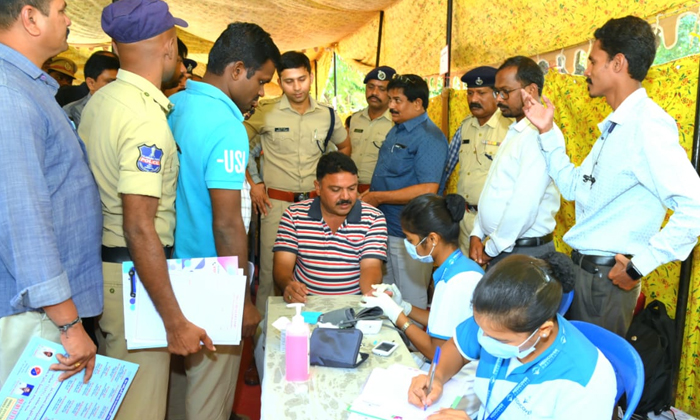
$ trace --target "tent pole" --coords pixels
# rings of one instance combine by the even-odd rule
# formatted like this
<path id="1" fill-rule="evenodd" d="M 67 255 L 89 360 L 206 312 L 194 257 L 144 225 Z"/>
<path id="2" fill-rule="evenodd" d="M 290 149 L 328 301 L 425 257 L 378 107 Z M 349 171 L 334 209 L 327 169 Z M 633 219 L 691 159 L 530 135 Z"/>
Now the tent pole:
<path id="1" fill-rule="evenodd" d="M 447 72 L 444 77 L 444 88 L 450 88 L 451 57 L 452 47 L 452 32 L 453 0 L 448 0 L 447 5 L 446 33 L 446 43 L 448 50 L 448 63 Z"/>
<path id="2" fill-rule="evenodd" d="M 452 27 L 453 4 L 453 0 L 448 0 L 447 5 L 446 30 L 446 43 L 448 51 L 448 65 L 446 74 L 444 76 L 443 89 L 441 94 L 442 100 L 442 122 L 441 124 L 443 132 L 449 141 L 449 100 L 451 53 Z"/>
<path id="3" fill-rule="evenodd" d="M 314 78 L 315 94 L 315 98 L 318 102 L 319 91 L 318 93 L 318 74 L 317 61 L 315 58 L 314 63 Z"/>
<path id="4" fill-rule="evenodd" d="M 334 49 L 333 54 L 333 65 L 334 85 L 334 98 L 337 97 L 337 62 L 336 53 Z"/>
<path id="5" fill-rule="evenodd" d="M 684 341 L 686 321 L 686 316 L 692 272 L 693 260 L 693 251 L 691 251 L 689 257 L 681 263 L 680 279 L 678 288 L 676 312 L 675 316 L 676 330 L 676 359 L 673 368 L 674 387 L 673 388 L 675 398 L 677 387 L 677 379 L 680 371 L 680 367 L 682 352 L 682 346 Z M 699 128 L 700 122 L 700 82 L 696 96 L 696 100 L 695 123 L 693 137 L 693 142 L 691 156 L 691 163 L 700 176 L 700 132 Z M 700 80 L 700 67 L 699 69 L 698 80 Z"/>
<path id="6" fill-rule="evenodd" d="M 378 36 L 377 45 L 377 51 L 376 56 L 375 67 L 379 67 L 380 63 L 381 42 L 382 40 L 383 23 L 384 17 L 384 11 L 380 11 L 379 22 Z"/>

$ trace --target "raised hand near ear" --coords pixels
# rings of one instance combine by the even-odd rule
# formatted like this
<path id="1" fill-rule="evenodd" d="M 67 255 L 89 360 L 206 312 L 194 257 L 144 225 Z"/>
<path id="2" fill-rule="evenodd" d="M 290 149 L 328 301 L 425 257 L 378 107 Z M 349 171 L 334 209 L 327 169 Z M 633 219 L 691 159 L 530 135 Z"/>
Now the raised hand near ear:
<path id="1" fill-rule="evenodd" d="M 540 135 L 552 129 L 553 125 L 553 119 L 555 107 L 547 97 L 541 96 L 547 106 L 546 108 L 538 101 L 523 89 L 521 89 L 521 93 L 523 102 L 523 111 L 532 124 L 539 129 Z"/>

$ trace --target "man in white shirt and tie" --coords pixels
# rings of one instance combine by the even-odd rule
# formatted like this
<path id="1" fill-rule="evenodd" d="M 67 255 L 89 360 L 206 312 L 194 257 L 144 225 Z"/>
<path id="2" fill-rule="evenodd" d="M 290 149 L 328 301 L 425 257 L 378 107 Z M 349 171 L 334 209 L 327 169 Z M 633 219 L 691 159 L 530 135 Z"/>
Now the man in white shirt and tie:
<path id="1" fill-rule="evenodd" d="M 679 140 L 676 121 L 650 99 L 641 84 L 655 57 L 656 49 L 654 32 L 645 20 L 631 16 L 609 21 L 593 33 L 596 40 L 592 47 L 586 75 L 590 97 L 604 97 L 614 111 L 598 126 L 602 134 L 580 167 L 575 167 L 566 155 L 564 138 L 558 130 L 552 130 L 554 108 L 546 98 L 548 108 L 544 108 L 537 98 L 524 94 L 527 117 L 539 128 L 541 145 L 551 175 L 565 198 L 576 202 L 576 223 L 562 239 L 573 248 L 572 258 L 577 267 L 574 300 L 569 314 L 574 319 L 595 323 L 622 336 L 627 333 L 641 286 L 641 278 L 667 262 L 685 259 L 696 245 L 700 229 L 700 180 Z M 660 229 L 668 208 L 674 211 L 665 227 Z"/>
<path id="2" fill-rule="evenodd" d="M 515 119 L 495 156 L 479 200 L 479 210 L 470 239 L 470 257 L 479 264 L 492 266 L 506 256 L 516 253 L 538 257 L 554 250 L 552 233 L 556 223 L 554 218 L 560 206 L 560 195 L 547 172 L 547 167 L 538 142 L 538 130 L 524 117 L 522 91 L 538 99 L 544 85 L 544 74 L 538 65 L 530 58 L 518 56 L 507 59 L 497 71 L 494 89 L 494 95 L 503 116 Z"/>

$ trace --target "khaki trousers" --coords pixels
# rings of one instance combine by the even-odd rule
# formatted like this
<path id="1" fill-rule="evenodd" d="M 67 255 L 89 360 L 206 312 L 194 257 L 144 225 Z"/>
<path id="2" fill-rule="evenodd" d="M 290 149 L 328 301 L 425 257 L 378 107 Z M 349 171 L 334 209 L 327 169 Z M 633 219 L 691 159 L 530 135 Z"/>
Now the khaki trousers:
<path id="1" fill-rule="evenodd" d="M 139 419 L 160 420 L 165 419 L 166 415 L 171 355 L 165 348 L 127 351 L 125 338 L 121 264 L 103 263 L 105 298 L 104 314 L 98 319 L 101 332 L 98 336 L 101 354 L 139 364 L 139 369 L 115 418 L 117 420 L 128 420 Z M 186 357 L 187 376 L 184 387 L 185 392 L 177 397 L 185 401 L 188 420 L 228 420 L 232 407 L 240 357 L 240 346 L 218 346 L 215 353 L 204 350 Z"/>
<path id="2" fill-rule="evenodd" d="M 460 249 L 465 256 L 469 257 L 470 241 L 470 235 L 473 230 L 476 217 L 477 213 L 473 211 L 467 210 L 464 215 L 463 219 L 460 223 L 460 234 L 459 239 Z"/>
<path id="3" fill-rule="evenodd" d="M 273 279 L 273 247 L 275 242 L 280 221 L 284 212 L 292 203 L 274 199 L 270 199 L 272 206 L 268 211 L 268 216 L 261 215 L 260 238 L 260 267 L 259 284 L 256 297 L 256 307 L 264 318 L 265 315 L 267 299 L 271 296 L 275 296 L 275 287 Z"/>

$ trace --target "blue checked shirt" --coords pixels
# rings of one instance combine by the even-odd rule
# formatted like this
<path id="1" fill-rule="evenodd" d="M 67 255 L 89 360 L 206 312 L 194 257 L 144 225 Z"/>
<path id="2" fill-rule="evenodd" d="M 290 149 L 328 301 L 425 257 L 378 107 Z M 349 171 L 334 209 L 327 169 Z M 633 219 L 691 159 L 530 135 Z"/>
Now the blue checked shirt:
<path id="1" fill-rule="evenodd" d="M 460 125 L 458 129 L 452 138 L 452 140 L 449 145 L 445 169 L 441 183 L 441 185 L 446 185 L 459 160 L 459 154 L 461 146 L 461 136 L 462 128 L 466 119 L 460 123 Z"/>
<path id="2" fill-rule="evenodd" d="M 3 117 L 0 133 L 0 318 L 60 303 L 72 298 L 81 317 L 94 316 L 102 313 L 103 301 L 102 276 L 100 250 L 102 227 L 101 205 L 96 184 L 88 166 L 84 146 L 67 117 L 54 98 L 59 84 L 17 51 L 0 43 L 0 113 Z"/>

